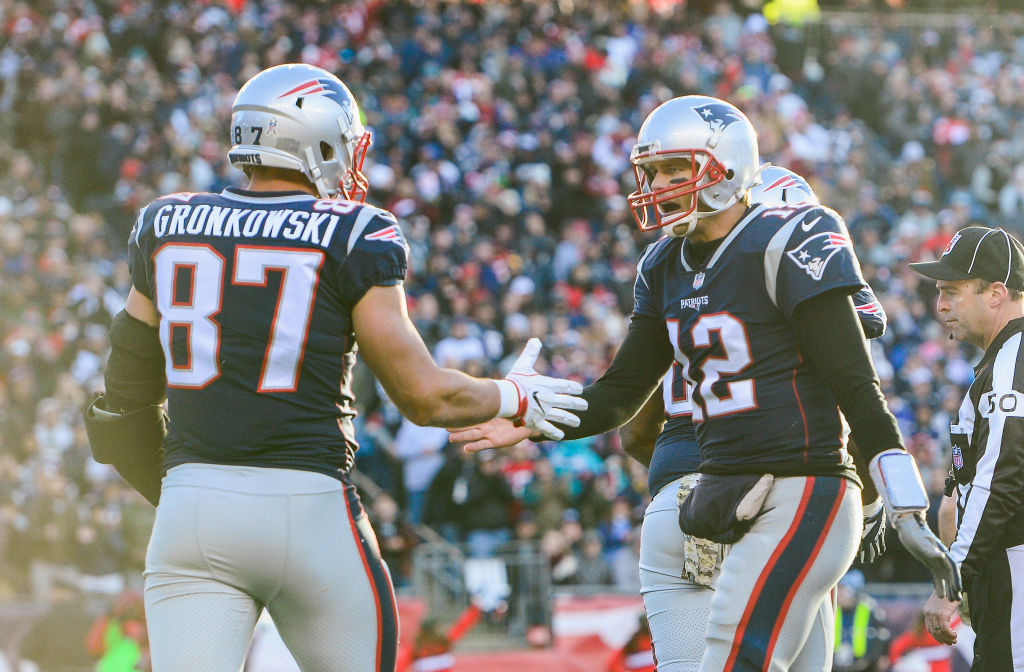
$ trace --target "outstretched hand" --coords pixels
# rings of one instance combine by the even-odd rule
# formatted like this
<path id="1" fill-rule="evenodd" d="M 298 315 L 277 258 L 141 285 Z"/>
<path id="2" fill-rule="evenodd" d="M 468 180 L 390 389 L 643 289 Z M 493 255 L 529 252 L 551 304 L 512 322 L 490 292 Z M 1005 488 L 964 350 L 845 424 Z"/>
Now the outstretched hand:
<path id="1" fill-rule="evenodd" d="M 553 423 L 569 427 L 579 427 L 580 418 L 569 411 L 582 411 L 588 409 L 588 401 L 578 396 L 583 390 L 583 385 L 576 381 L 549 377 L 537 373 L 534 368 L 542 346 L 538 338 L 530 338 L 502 383 L 513 385 L 518 397 L 517 409 L 510 414 L 498 413 L 503 417 L 510 417 L 515 425 L 524 426 L 553 440 L 560 440 L 565 432 Z"/>
<path id="2" fill-rule="evenodd" d="M 513 446 L 532 436 L 534 432 L 529 427 L 523 426 L 516 427 L 510 419 L 504 418 L 494 418 L 494 419 L 466 428 L 449 429 L 450 441 L 454 443 L 461 442 L 469 442 L 463 448 L 468 452 L 474 452 L 494 448 L 503 448 Z"/>

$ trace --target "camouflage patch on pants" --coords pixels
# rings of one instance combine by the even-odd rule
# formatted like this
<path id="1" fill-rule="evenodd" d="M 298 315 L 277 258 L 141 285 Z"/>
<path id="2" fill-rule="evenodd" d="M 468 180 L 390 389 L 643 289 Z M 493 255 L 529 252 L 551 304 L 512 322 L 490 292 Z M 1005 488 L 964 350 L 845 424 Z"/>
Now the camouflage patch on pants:
<path id="1" fill-rule="evenodd" d="M 724 553 L 722 545 L 711 541 L 691 536 L 684 533 L 684 577 L 699 585 L 711 586 L 714 573 L 721 563 Z M 677 507 L 683 503 L 699 479 L 699 474 L 691 474 L 686 476 L 681 480 L 677 494 Z"/>

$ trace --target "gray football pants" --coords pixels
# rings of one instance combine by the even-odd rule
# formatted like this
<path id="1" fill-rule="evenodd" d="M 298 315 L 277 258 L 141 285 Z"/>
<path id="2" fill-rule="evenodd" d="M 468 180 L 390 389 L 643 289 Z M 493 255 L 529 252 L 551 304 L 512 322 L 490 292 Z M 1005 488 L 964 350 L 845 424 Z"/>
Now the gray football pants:
<path id="1" fill-rule="evenodd" d="M 723 563 L 709 613 L 706 634 L 706 648 L 700 672 L 818 672 L 831 669 L 834 638 L 831 590 L 850 566 L 858 548 L 863 521 L 859 487 L 844 478 L 819 476 L 777 478 L 752 529 L 731 547 Z"/>
<path id="2" fill-rule="evenodd" d="M 266 608 L 302 671 L 390 672 L 394 669 L 398 632 L 397 614 L 391 580 L 353 486 L 322 474 L 305 471 L 186 463 L 167 473 L 146 558 L 145 601 L 148 631 L 154 672 L 238 672 L 242 667 L 261 609 Z"/>
<path id="3" fill-rule="evenodd" d="M 711 600 L 747 607 L 752 588 L 744 595 L 723 593 L 716 577 L 716 589 L 697 584 L 685 577 L 686 537 L 679 528 L 676 495 L 681 478 L 663 487 L 652 500 L 645 513 L 641 535 L 640 568 L 641 591 L 651 631 L 659 672 L 697 672 L 705 652 L 706 625 L 711 618 Z M 834 520 L 817 534 L 823 547 L 831 534 L 832 542 L 814 558 L 803 558 L 807 578 L 811 567 L 818 567 L 813 576 L 829 575 L 828 563 L 837 562 L 843 565 L 834 581 L 814 591 L 806 584 L 789 598 L 788 613 L 785 604 L 778 607 L 782 619 L 771 623 L 770 629 L 747 618 L 746 644 L 738 621 L 729 623 L 737 609 L 720 609 L 718 619 L 711 629 L 714 633 L 732 632 L 732 638 L 716 637 L 708 663 L 711 669 L 754 670 L 747 657 L 764 632 L 765 670 L 789 669 L 810 672 L 831 669 L 832 643 L 834 639 L 834 594 L 831 588 L 853 560 L 845 560 L 845 522 L 838 523 Z M 790 519 L 781 536 L 767 527 L 755 528 L 766 543 L 794 542 L 795 530 L 800 528 L 792 518 L 803 499 L 803 491 L 790 507 Z M 780 479 L 777 483 L 778 491 L 770 494 L 765 509 L 776 505 L 799 487 L 807 491 L 808 503 L 816 488 L 805 479 Z M 833 517 L 848 517 L 844 510 L 850 507 L 856 524 L 860 509 L 856 488 L 846 484 L 832 501 L 838 505 Z M 767 568 L 774 566 L 768 553 L 764 558 L 731 564 L 734 572 L 751 575 L 754 583 Z M 820 485 L 814 501 L 829 497 L 831 490 Z M 809 543 L 805 524 L 797 545 Z M 726 666 L 734 644 L 738 654 Z M 785 632 L 782 648 L 776 646 L 778 637 Z M 722 653 L 726 640 L 730 644 L 723 660 Z M 772 527 L 786 521 L 782 515 Z M 731 583 L 741 583 L 733 573 Z"/>
<path id="4" fill-rule="evenodd" d="M 676 496 L 682 477 L 664 486 L 652 499 L 645 512 L 642 525 L 639 569 L 641 592 L 650 629 L 659 672 L 697 672 L 704 650 L 704 632 L 713 591 L 710 587 L 700 585 L 684 577 L 684 564 L 686 560 L 686 537 L 679 528 Z"/>

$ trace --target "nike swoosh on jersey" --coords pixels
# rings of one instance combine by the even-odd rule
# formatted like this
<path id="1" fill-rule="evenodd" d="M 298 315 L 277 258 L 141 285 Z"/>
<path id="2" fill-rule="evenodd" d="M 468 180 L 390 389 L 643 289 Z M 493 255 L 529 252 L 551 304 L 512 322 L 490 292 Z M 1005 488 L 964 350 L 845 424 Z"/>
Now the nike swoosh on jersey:
<path id="1" fill-rule="evenodd" d="M 810 231 L 822 217 L 820 216 L 808 223 L 801 222 L 801 227 L 804 232 Z"/>

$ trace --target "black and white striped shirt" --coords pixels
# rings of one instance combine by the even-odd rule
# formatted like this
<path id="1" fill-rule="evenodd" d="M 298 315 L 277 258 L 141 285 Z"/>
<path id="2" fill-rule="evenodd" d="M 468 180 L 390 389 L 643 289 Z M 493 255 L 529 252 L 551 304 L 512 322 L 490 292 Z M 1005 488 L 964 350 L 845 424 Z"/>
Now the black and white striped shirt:
<path id="1" fill-rule="evenodd" d="M 996 337 L 975 369 L 976 376 L 959 410 L 956 423 L 951 426 L 954 474 L 958 483 L 957 536 L 950 550 L 953 559 L 961 563 L 962 574 L 967 578 L 983 572 L 994 551 L 1024 543 L 1024 317 L 1009 322 Z"/>

